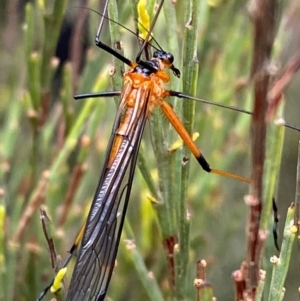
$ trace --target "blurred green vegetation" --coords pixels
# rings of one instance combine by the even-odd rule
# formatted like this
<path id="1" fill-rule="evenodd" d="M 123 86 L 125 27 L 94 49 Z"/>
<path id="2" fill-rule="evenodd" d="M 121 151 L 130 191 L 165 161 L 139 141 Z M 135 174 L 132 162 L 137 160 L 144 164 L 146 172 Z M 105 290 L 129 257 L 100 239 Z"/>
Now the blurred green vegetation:
<path id="1" fill-rule="evenodd" d="M 0 230 L 0 300 L 34 300 L 54 275 L 39 215 L 39 207 L 44 204 L 50 219 L 57 253 L 64 259 L 88 211 L 97 183 L 116 110 L 115 101 L 108 99 L 73 100 L 73 94 L 111 90 L 120 82 L 124 69 L 116 64 L 114 76 L 110 76 L 113 60 L 110 55 L 96 48 L 93 43 L 100 16 L 78 5 L 101 11 L 98 1 L 60 1 L 38 1 L 24 5 L 15 1 L 5 1 L 4 9 L 12 13 L 1 22 L 0 101 L 1 142 L 0 147 L 0 204 L 5 210 L 5 217 L 1 215 Z M 196 290 L 192 284 L 196 275 L 196 261 L 204 258 L 207 262 L 207 276 L 218 300 L 233 300 L 234 288 L 231 273 L 240 267 L 245 255 L 245 228 L 248 210 L 243 198 L 248 192 L 247 184 L 205 173 L 193 158 L 187 162 L 188 170 L 181 164 L 183 156 L 187 156 L 185 148 L 171 153 L 167 151 L 178 138 L 160 112 L 154 112 L 145 131 L 141 151 L 147 166 L 138 165 L 148 171 L 154 181 L 156 193 L 147 185 L 137 167 L 124 231 L 119 248 L 118 261 L 107 296 L 111 300 L 158 300 L 157 295 L 151 297 L 144 281 L 149 275 L 155 277 L 164 300 L 196 300 Z M 251 110 L 251 86 L 248 79 L 252 55 L 252 26 L 247 12 L 246 1 L 199 1 L 197 39 L 188 39 L 190 29 L 186 27 L 188 1 L 177 1 L 174 5 L 167 1 L 154 29 L 154 36 L 162 48 L 174 54 L 174 63 L 183 73 L 182 80 L 174 79 L 169 86 L 178 91 L 194 90 L 196 96 L 245 109 Z M 212 167 L 250 177 L 250 116 L 195 102 L 195 113 L 188 100 L 170 100 L 177 113 L 193 131 L 201 135 L 196 141 Z M 176 251 L 176 280 L 180 285 L 172 296 L 168 261 L 162 242 L 169 235 L 180 236 L 185 243 Z M 125 56 L 134 60 L 138 47 L 137 40 L 134 35 L 117 26 Z M 134 30 L 132 1 L 118 6 L 119 23 Z M 269 256 L 277 253 L 270 234 L 266 248 L 265 269 L 270 270 Z M 290 289 L 286 291 L 286 300 L 296 300 L 298 284 L 289 282 Z M 280 34 L 273 54 L 278 62 L 285 45 Z M 101 38 L 111 44 L 109 27 L 106 23 Z M 54 57 L 59 40 L 59 48 L 67 59 L 60 62 Z M 282 3 L 282 15 L 287 16 L 291 9 Z M 194 42 L 198 52 L 186 54 Z M 132 251 L 128 246 L 128 240 L 133 240 L 136 246 Z M 70 34 L 58 39 L 62 28 L 64 33 L 71 29 Z M 286 211 L 291 198 L 283 205 Z M 192 69 L 193 77 L 189 80 L 188 75 Z M 272 226 L 272 215 L 270 211 L 270 230 Z M 150 202 L 154 197 L 158 203 Z M 184 113 L 182 107 L 188 107 Z"/>

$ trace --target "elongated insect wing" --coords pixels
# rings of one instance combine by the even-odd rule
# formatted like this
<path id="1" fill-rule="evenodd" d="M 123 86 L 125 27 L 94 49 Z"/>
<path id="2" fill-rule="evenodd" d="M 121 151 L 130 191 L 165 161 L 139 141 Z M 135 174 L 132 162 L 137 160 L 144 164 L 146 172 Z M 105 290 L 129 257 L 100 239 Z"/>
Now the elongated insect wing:
<path id="1" fill-rule="evenodd" d="M 121 123 L 122 115 L 121 108 L 116 119 L 110 144 L 107 152 L 104 169 L 101 175 L 97 190 L 93 200 L 87 221 L 85 230 L 76 264 L 73 273 L 67 297 L 67 301 L 71 301 L 104 300 L 114 267 L 123 224 L 131 190 L 133 177 L 140 143 L 146 120 L 148 96 L 142 100 L 142 110 L 140 110 L 140 116 L 134 120 L 127 135 L 123 137 L 122 142 L 118 149 L 111 166 L 107 166 L 110 159 L 114 144 L 117 135 L 115 131 Z M 127 169 L 129 174 L 127 183 L 122 185 Z"/>

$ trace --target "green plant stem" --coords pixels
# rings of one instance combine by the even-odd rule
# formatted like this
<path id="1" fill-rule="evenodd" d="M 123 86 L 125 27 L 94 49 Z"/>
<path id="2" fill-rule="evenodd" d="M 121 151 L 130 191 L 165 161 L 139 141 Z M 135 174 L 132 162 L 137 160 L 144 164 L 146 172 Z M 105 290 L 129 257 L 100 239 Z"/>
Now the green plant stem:
<path id="1" fill-rule="evenodd" d="M 269 301 L 278 301 L 282 300 L 282 294 L 284 289 L 283 287 L 286 277 L 289 266 L 292 250 L 293 244 L 297 233 L 297 229 L 294 225 L 294 215 L 295 209 L 293 204 L 288 210 L 285 224 L 283 237 L 283 241 L 279 258 L 274 257 L 273 262 L 273 269 L 269 295 Z"/>
<path id="2" fill-rule="evenodd" d="M 127 252 L 129 253 L 132 262 L 139 276 L 140 281 L 141 281 L 146 292 L 150 300 L 155 301 L 165 301 L 162 295 L 159 287 L 154 277 L 149 275 L 149 272 L 146 266 L 142 256 L 135 245 L 133 241 L 129 240 L 131 241 L 127 241 Z M 126 218 L 124 224 L 125 235 L 131 239 L 134 237 L 133 232 L 129 223 Z"/>
<path id="3" fill-rule="evenodd" d="M 115 72 L 114 76 L 111 77 L 112 86 L 114 90 L 120 90 L 122 86 L 122 82 L 124 66 L 123 62 L 115 58 L 113 58 Z M 124 54 L 122 48 L 118 47 L 118 45 L 121 45 L 120 41 L 121 41 L 120 37 L 119 28 L 118 24 L 111 22 L 109 24 L 110 31 L 111 43 L 112 48 L 117 48 L 118 51 L 122 54 Z M 110 19 L 119 22 L 118 13 L 118 9 L 117 4 L 115 0 L 110 0 L 108 6 L 108 15 Z M 115 101 L 117 106 L 118 106 L 120 101 L 119 98 L 115 97 Z"/>
<path id="4" fill-rule="evenodd" d="M 295 210 L 294 223 L 295 225 L 299 225 L 300 217 L 300 141 L 299 139 L 298 150 L 298 157 L 297 166 L 296 183 L 296 187 L 295 204 Z M 298 249 L 300 252 L 300 235 L 297 236 L 298 240 Z"/>
<path id="5" fill-rule="evenodd" d="M 72 126 L 74 118 L 74 106 L 73 104 L 74 102 L 72 84 L 72 67 L 70 64 L 66 64 L 63 69 L 63 86 L 61 92 L 61 97 L 63 108 L 64 117 L 65 123 L 65 134 L 66 136 L 69 132 Z"/>
<path id="6" fill-rule="evenodd" d="M 176 295 L 179 300 L 183 300 L 185 296 L 185 291 L 187 267 L 189 256 L 189 237 L 190 224 L 187 215 L 187 196 L 189 184 L 189 176 L 190 166 L 189 162 L 191 157 L 190 151 L 184 146 L 182 156 L 187 160 L 187 164 L 182 164 L 181 177 L 181 191 L 180 202 L 178 207 L 179 227 L 179 248 L 180 256 L 177 257 L 179 261 L 175 263 L 177 267 L 176 277 Z M 195 95 L 196 91 L 198 75 L 197 46 L 197 38 L 199 23 L 199 1 L 195 0 L 196 1 L 186 1 L 185 15 L 185 19 L 187 23 L 184 33 L 183 46 L 183 58 L 182 62 L 183 70 L 182 78 L 183 86 L 183 93 L 190 95 Z M 195 102 L 186 102 L 182 107 L 183 125 L 191 135 L 194 123 Z"/>
<path id="7" fill-rule="evenodd" d="M 264 203 L 261 220 L 261 228 L 265 230 L 269 229 L 270 217 L 270 212 L 272 212 L 272 201 L 276 194 L 276 188 L 278 185 L 278 176 L 280 168 L 280 164 L 282 155 L 283 142 L 285 129 L 283 125 L 271 124 L 268 129 L 267 141 L 266 145 L 267 145 L 266 153 L 268 154 L 265 161 L 264 194 Z"/>
<path id="8" fill-rule="evenodd" d="M 44 32 L 44 38 L 43 36 L 44 43 L 42 59 L 41 76 L 41 85 L 42 91 L 48 91 L 51 83 L 52 79 L 51 73 L 48 72 L 49 67 L 49 63 L 55 52 L 56 47 L 60 32 L 60 30 L 63 19 L 66 9 L 68 1 L 66 0 L 55 0 L 55 2 L 48 0 L 44 8 L 40 7 L 41 10 L 43 10 Z M 53 11 L 50 13 L 46 10 Z"/>

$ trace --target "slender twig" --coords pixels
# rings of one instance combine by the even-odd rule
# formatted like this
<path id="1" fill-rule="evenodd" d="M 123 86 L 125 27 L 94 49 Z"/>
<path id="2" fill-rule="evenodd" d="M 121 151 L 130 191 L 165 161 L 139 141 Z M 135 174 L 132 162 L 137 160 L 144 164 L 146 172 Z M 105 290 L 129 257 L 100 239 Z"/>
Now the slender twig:
<path id="1" fill-rule="evenodd" d="M 250 13 L 254 26 L 254 44 L 251 74 L 254 85 L 254 100 L 252 122 L 252 182 L 250 195 L 248 199 L 248 204 L 250 207 L 250 212 L 247 230 L 247 250 L 246 259 L 248 271 L 246 278 L 246 294 L 248 299 L 254 301 L 259 279 L 259 273 L 263 247 L 267 234 L 259 228 L 263 202 L 263 181 L 265 153 L 266 129 L 267 96 L 270 77 L 268 70 L 272 47 L 275 36 L 275 21 L 277 0 L 260 0 L 258 1 L 250 1 Z"/>

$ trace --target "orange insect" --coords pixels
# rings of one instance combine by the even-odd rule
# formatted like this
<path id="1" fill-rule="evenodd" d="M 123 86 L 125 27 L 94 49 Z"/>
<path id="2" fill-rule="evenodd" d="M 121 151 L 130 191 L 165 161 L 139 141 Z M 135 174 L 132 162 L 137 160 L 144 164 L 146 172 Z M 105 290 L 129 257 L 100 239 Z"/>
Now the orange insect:
<path id="1" fill-rule="evenodd" d="M 120 96 L 120 104 L 116 116 L 111 137 L 107 149 L 103 168 L 87 220 L 70 251 L 70 254 L 63 267 L 68 264 L 75 251 L 80 246 L 75 267 L 72 276 L 67 296 L 67 301 L 104 300 L 110 281 L 114 267 L 126 211 L 129 200 L 139 147 L 146 122 L 155 107 L 159 107 L 205 171 L 248 183 L 251 181 L 241 176 L 220 170 L 211 168 L 199 149 L 195 144 L 170 105 L 165 99 L 170 96 L 201 101 L 200 99 L 186 95 L 182 93 L 165 89 L 165 84 L 171 79 L 165 70 L 170 69 L 176 77 L 180 77 L 180 72 L 173 64 L 174 58 L 172 54 L 160 49 L 155 50 L 151 59 L 134 62 L 128 59 L 109 46 L 100 41 L 100 25 L 96 37 L 96 46 L 108 52 L 130 67 L 130 70 L 125 73 L 122 91 L 102 92 L 94 94 L 86 94 L 75 96 L 76 99 L 91 97 L 105 97 Z M 38 300 L 42 299 L 52 285 L 54 281 L 43 291 Z M 128 180 L 124 185 L 123 180 L 128 171 Z M 162 0 L 157 15 L 164 2 Z"/>

